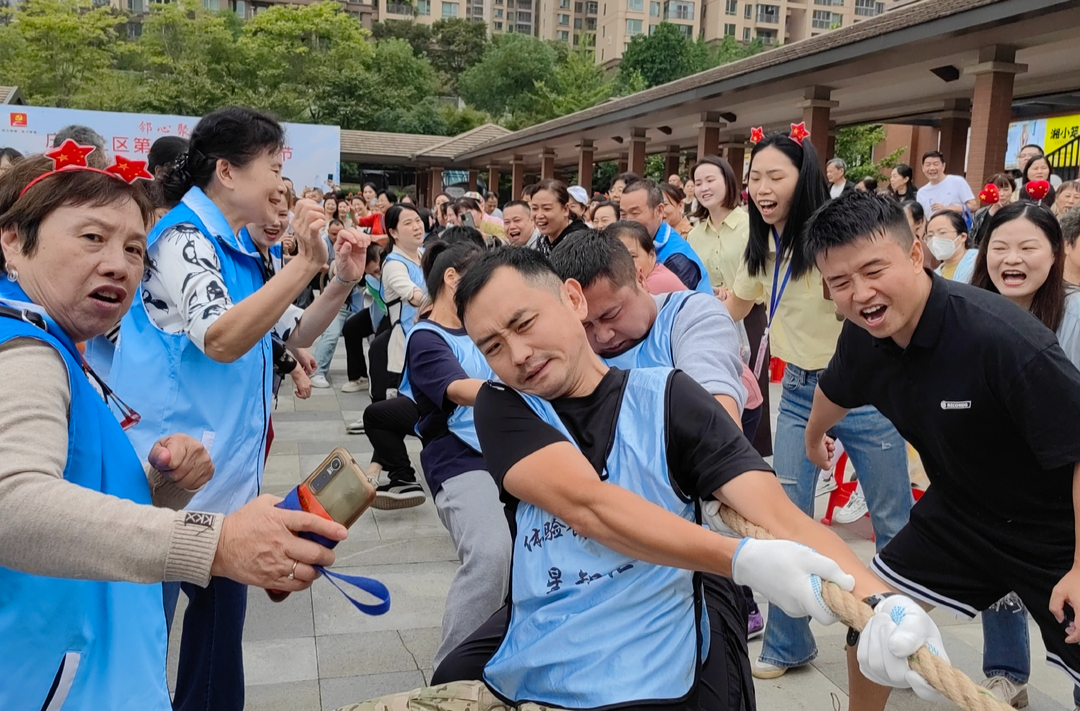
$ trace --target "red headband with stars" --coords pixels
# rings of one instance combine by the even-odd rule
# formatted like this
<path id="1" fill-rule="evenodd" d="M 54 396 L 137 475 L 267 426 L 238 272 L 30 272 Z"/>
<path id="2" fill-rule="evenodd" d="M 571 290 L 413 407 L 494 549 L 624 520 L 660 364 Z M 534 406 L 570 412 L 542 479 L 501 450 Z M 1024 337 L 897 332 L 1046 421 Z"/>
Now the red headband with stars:
<path id="1" fill-rule="evenodd" d="M 806 129 L 805 122 L 801 122 L 797 124 L 794 123 L 790 124 L 791 130 L 789 137 L 801 145 L 804 139 L 810 137 L 810 132 Z M 755 144 L 764 140 L 764 132 L 762 127 L 752 127 L 750 141 Z"/>
<path id="2" fill-rule="evenodd" d="M 39 176 L 26 185 L 20 193 L 19 198 L 23 197 L 31 187 L 44 179 L 61 172 L 86 171 L 102 174 L 131 184 L 140 179 L 152 180 L 154 176 L 146 170 L 146 162 L 130 160 L 117 155 L 114 164 L 103 170 L 89 166 L 87 162 L 87 156 L 96 149 L 92 146 L 81 146 L 72 139 L 67 139 L 60 146 L 44 153 L 54 162 L 54 169 Z"/>

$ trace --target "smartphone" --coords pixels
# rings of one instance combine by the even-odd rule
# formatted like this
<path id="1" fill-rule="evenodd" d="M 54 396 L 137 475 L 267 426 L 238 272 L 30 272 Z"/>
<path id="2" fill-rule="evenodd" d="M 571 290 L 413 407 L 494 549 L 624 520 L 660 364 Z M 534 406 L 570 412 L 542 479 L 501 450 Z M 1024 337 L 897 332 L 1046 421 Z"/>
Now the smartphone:
<path id="1" fill-rule="evenodd" d="M 471 227 L 475 228 L 476 226 L 474 219 L 470 212 L 465 211 L 461 217 L 461 221 L 464 226 Z"/>

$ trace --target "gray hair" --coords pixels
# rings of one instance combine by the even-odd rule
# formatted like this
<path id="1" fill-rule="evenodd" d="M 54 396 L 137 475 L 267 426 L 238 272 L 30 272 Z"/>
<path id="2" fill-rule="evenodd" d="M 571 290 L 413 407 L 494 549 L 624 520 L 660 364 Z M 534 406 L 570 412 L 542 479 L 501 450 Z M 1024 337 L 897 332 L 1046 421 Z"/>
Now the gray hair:
<path id="1" fill-rule="evenodd" d="M 1078 237 L 1080 237 L 1080 205 L 1071 209 L 1059 218 L 1064 240 L 1071 248 L 1075 247 Z"/>
<path id="2" fill-rule="evenodd" d="M 94 146 L 96 150 L 87 155 L 87 162 L 92 168 L 105 169 L 110 163 L 106 150 L 104 138 L 91 128 L 81 125 L 69 125 L 57 132 L 54 138 L 53 146 L 58 147 L 68 138 L 83 146 Z"/>
<path id="3" fill-rule="evenodd" d="M 833 158 L 827 162 L 827 165 L 830 165 L 838 169 L 842 172 L 846 172 L 847 167 L 846 163 L 843 159 L 839 158 Z"/>

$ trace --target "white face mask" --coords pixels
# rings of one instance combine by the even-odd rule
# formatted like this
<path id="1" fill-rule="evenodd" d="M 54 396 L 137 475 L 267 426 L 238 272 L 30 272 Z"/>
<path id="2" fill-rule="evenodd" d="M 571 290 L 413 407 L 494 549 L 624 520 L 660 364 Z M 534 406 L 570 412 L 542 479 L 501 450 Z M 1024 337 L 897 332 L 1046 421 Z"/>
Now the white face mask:
<path id="1" fill-rule="evenodd" d="M 940 261 L 946 261 L 952 257 L 955 253 L 957 248 L 955 240 L 938 237 L 934 237 L 929 240 L 929 249 L 932 255 Z"/>

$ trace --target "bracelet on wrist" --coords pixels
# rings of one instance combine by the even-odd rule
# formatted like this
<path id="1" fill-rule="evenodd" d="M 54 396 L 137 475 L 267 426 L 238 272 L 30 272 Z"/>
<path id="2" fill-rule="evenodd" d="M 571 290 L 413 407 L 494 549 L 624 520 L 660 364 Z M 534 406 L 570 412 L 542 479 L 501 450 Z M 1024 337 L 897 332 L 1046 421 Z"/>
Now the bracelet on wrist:
<path id="1" fill-rule="evenodd" d="M 359 280 L 353 281 L 351 282 L 341 279 L 339 275 L 336 272 L 332 278 L 338 283 L 351 289 L 357 284 L 359 283 Z"/>

